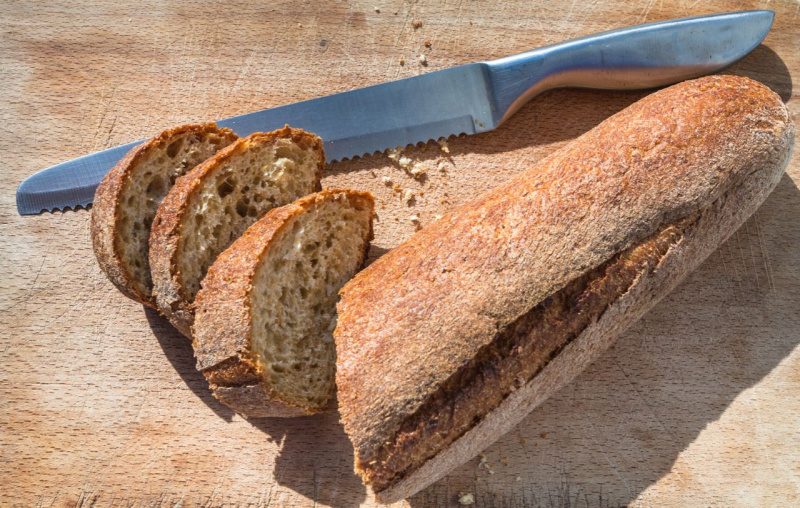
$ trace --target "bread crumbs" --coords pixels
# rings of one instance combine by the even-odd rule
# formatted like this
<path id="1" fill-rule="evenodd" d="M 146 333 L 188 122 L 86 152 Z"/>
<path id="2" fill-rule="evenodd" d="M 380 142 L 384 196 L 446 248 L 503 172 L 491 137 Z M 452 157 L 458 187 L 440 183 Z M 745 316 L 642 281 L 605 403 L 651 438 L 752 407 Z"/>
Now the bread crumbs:
<path id="1" fill-rule="evenodd" d="M 459 493 L 459 504 L 464 505 L 472 505 L 476 502 L 475 501 L 473 494 L 469 493 Z"/>
<path id="2" fill-rule="evenodd" d="M 382 183 L 387 186 L 391 186 L 392 185 L 392 181 L 390 177 L 386 176 L 383 176 L 381 179 Z"/>
<path id="3" fill-rule="evenodd" d="M 422 21 L 420 20 L 416 20 L 412 21 L 412 27 L 415 29 L 419 29 L 422 25 Z"/>
<path id="4" fill-rule="evenodd" d="M 418 62 L 423 66 L 427 66 L 428 64 L 426 56 L 424 54 L 420 54 L 418 58 Z"/>
<path id="5" fill-rule="evenodd" d="M 423 165 L 419 163 L 415 163 L 409 168 L 407 168 L 411 176 L 417 179 L 425 175 L 426 171 Z"/>
<path id="6" fill-rule="evenodd" d="M 403 190 L 402 198 L 404 202 L 408 205 L 412 204 L 414 200 L 414 194 L 412 190 L 408 189 L 407 188 L 404 192 Z"/>

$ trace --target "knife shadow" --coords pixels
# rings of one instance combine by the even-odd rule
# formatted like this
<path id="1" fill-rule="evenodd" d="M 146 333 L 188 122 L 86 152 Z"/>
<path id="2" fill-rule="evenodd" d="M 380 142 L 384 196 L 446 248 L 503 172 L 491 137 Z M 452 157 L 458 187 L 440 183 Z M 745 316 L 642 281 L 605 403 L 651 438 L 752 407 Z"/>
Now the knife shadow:
<path id="1" fill-rule="evenodd" d="M 786 174 L 762 207 L 692 275 L 620 338 L 616 344 L 569 385 L 532 412 L 518 426 L 485 451 L 487 468 L 474 459 L 408 500 L 411 507 L 458 506 L 458 492 L 474 493 L 478 506 L 625 506 L 638 503 L 687 505 L 726 504 L 719 496 L 750 484 L 758 471 L 776 469 L 775 483 L 763 486 L 777 500 L 793 497 L 795 490 L 779 463 L 752 450 L 750 443 L 756 440 L 776 457 L 789 452 L 786 441 L 793 430 L 775 425 L 769 413 L 759 415 L 763 422 L 748 420 L 741 404 L 758 413 L 758 393 L 742 401 L 741 394 L 759 384 L 800 345 L 800 296 L 795 289 L 800 286 L 800 229 L 784 219 L 800 216 L 800 189 Z M 728 415 L 725 410 L 736 400 L 738 409 Z M 705 468 L 695 467 L 706 459 Z"/>

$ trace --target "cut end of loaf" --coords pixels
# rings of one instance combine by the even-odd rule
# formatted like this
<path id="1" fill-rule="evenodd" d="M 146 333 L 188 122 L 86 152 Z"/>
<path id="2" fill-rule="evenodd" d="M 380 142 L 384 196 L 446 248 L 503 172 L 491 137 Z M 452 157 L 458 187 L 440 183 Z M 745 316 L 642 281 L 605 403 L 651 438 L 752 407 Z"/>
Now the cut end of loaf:
<path id="1" fill-rule="evenodd" d="M 296 416 L 325 410 L 333 394 L 336 356 L 332 334 L 336 321 L 335 309 L 339 290 L 363 265 L 371 238 L 374 201 L 370 193 L 330 190 L 305 197 L 290 205 L 273 210 L 251 228 L 223 254 L 211 268 L 197 297 L 194 346 L 199 365 L 220 400 L 246 416 Z"/>

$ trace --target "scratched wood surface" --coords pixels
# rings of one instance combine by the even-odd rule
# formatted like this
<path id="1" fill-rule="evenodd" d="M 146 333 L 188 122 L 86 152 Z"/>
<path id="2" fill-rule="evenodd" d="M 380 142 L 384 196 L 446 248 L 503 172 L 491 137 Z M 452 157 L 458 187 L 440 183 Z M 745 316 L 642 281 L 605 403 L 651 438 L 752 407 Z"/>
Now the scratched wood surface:
<path id="1" fill-rule="evenodd" d="M 795 1 L 747 2 L 623 1 L 452 2 L 377 0 L 350 2 L 110 2 L 104 1 L 3 2 L 0 11 L 0 161 L 0 463 L 0 506 L 324 506 L 376 505 L 373 497 L 353 473 L 352 450 L 335 413 L 292 420 L 243 420 L 215 401 L 193 366 L 191 346 L 158 316 L 122 297 L 101 274 L 91 253 L 86 210 L 21 217 L 15 211 L 14 190 L 27 175 L 55 163 L 152 134 L 176 124 L 220 118 L 516 52 L 586 34 L 649 21 L 729 10 L 770 7 L 778 12 L 775 26 L 763 45 L 729 71 L 759 79 L 779 93 L 797 117 L 800 70 L 800 5 Z M 416 507 L 457 504 L 460 495 L 470 493 L 482 506 L 791 506 L 800 501 L 800 161 L 796 157 L 787 174 L 760 210 L 694 274 L 589 369 L 484 453 L 401 505 Z M 331 165 L 323 184 L 371 190 L 380 200 L 373 259 L 414 233 L 413 214 L 425 225 L 446 209 L 511 176 L 647 93 L 562 90 L 540 95 L 495 133 L 449 140 L 449 154 L 435 144 L 406 151 L 428 174 L 419 181 L 410 178 L 389 157 L 377 156 Z M 410 205 L 392 187 L 415 193 Z"/>

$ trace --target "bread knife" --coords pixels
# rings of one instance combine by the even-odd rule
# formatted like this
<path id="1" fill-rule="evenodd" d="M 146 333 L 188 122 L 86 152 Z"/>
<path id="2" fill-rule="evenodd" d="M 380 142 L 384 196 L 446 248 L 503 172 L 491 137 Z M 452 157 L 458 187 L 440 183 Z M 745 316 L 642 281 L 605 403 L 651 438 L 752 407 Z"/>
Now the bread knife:
<path id="1" fill-rule="evenodd" d="M 566 87 L 609 89 L 643 89 L 667 85 L 720 70 L 745 56 L 762 41 L 770 29 L 774 18 L 774 11 L 760 10 L 727 13 L 678 19 L 630 27 L 588 36 L 491 61 L 472 63 L 373 86 L 229 118 L 217 122 L 219 126 L 232 128 L 241 137 L 260 131 L 270 131 L 288 124 L 319 135 L 323 140 L 328 162 L 367 155 L 384 150 L 461 134 L 471 135 L 495 129 L 535 95 L 547 89 Z M 18 212 L 23 215 L 88 206 L 93 200 L 95 189 L 108 171 L 140 140 L 58 164 L 33 174 L 21 183 L 16 194 Z"/>

